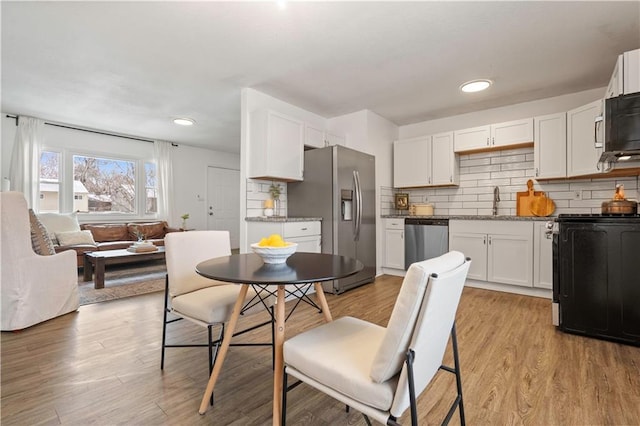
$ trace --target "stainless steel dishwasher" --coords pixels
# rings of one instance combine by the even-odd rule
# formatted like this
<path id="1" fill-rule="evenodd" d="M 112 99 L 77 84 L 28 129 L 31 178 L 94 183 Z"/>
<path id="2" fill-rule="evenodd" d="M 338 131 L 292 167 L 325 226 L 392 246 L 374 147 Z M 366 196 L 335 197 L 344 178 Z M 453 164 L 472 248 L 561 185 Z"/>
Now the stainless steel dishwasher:
<path id="1" fill-rule="evenodd" d="M 405 270 L 407 270 L 412 263 L 440 256 L 449 251 L 448 236 L 448 219 L 437 219 L 405 218 Z"/>

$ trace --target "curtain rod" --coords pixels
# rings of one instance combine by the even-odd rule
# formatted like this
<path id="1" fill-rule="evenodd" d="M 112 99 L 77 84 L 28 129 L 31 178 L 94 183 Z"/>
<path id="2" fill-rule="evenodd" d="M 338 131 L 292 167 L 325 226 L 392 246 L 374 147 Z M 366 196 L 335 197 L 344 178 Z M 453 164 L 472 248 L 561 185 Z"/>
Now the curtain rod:
<path id="1" fill-rule="evenodd" d="M 152 140 L 134 137 L 115 134 L 93 130 L 86 129 L 65 125 L 47 122 L 45 120 L 45 124 L 57 127 L 64 128 L 81 131 L 98 134 L 128 139 L 145 142 L 153 143 L 154 141 Z M 16 126 L 19 120 L 19 116 L 15 115 L 11 115 L 7 114 L 6 117 L 9 118 L 14 118 L 16 121 Z M 172 146 L 177 147 L 178 145 L 174 143 L 171 143 Z"/>

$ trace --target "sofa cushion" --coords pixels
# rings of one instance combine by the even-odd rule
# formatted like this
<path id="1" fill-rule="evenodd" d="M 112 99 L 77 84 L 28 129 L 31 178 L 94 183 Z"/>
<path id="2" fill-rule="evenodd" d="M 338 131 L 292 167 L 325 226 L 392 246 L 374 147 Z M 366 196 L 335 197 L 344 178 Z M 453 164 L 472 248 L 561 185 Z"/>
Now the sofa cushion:
<path id="1" fill-rule="evenodd" d="M 56 253 L 53 244 L 45 227 L 37 217 L 31 208 L 29 210 L 31 241 L 34 252 L 40 255 L 53 255 Z"/>
<path id="2" fill-rule="evenodd" d="M 58 232 L 80 231 L 81 229 L 77 219 L 77 214 L 75 213 L 64 214 L 58 213 L 41 213 L 37 215 L 39 219 L 45 227 L 53 244 L 59 244 L 55 235 Z"/>
<path id="3" fill-rule="evenodd" d="M 60 245 L 65 245 L 67 246 L 83 244 L 90 245 L 96 245 L 93 237 L 91 231 L 87 230 L 83 230 L 81 231 L 59 232 L 55 234 Z"/>
<path id="4" fill-rule="evenodd" d="M 160 239 L 165 237 L 166 231 L 166 222 L 162 221 L 157 222 L 139 223 L 130 223 L 127 225 L 129 233 L 129 239 L 136 240 L 138 239 L 136 231 L 140 232 L 144 235 L 144 239 Z"/>
<path id="5" fill-rule="evenodd" d="M 126 224 L 83 224 L 82 228 L 91 232 L 95 241 L 98 242 L 123 241 L 130 240 Z"/>

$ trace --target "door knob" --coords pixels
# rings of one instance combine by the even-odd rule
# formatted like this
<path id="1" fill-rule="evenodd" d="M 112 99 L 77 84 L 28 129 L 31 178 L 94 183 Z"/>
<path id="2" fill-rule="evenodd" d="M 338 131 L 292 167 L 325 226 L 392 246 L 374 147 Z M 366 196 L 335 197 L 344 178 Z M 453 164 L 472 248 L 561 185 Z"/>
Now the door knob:
<path id="1" fill-rule="evenodd" d="M 209 212 L 209 216 L 213 216 L 213 212 Z"/>

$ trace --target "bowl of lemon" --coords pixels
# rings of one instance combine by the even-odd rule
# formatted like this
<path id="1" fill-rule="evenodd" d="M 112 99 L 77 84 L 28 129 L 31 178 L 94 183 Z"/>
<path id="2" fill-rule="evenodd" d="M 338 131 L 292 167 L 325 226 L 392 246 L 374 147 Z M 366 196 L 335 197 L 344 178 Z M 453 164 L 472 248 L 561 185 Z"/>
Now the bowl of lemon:
<path id="1" fill-rule="evenodd" d="M 297 243 L 285 242 L 279 234 L 273 234 L 268 237 L 263 238 L 257 243 L 250 244 L 254 253 L 258 254 L 266 264 L 278 264 L 285 263 L 288 257 L 295 253 L 298 245 Z"/>

